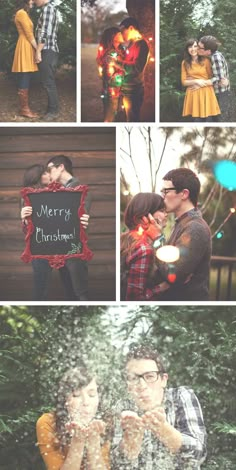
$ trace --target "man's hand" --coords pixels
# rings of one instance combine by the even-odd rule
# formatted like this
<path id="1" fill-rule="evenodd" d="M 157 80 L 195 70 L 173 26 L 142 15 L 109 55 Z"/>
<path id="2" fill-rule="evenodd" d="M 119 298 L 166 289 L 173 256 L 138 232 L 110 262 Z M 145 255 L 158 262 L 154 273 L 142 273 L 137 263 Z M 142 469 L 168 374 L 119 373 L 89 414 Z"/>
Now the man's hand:
<path id="1" fill-rule="evenodd" d="M 158 435 L 162 434 L 163 427 L 164 427 L 167 421 L 166 422 L 166 417 L 165 410 L 162 408 L 158 408 L 158 409 L 151 411 L 146 412 L 142 417 L 143 424 L 145 427 L 145 429 L 149 429 L 151 431 L 156 435 Z"/>
<path id="2" fill-rule="evenodd" d="M 87 229 L 89 224 L 89 220 L 90 216 L 88 214 L 84 214 L 80 217 L 80 221 L 84 229 Z"/>
<path id="3" fill-rule="evenodd" d="M 227 87 L 229 84 L 229 80 L 227 78 L 223 78 L 219 81 L 219 85 L 225 87 Z"/>
<path id="4" fill-rule="evenodd" d="M 30 206 L 26 206 L 22 208 L 21 211 L 21 219 L 23 220 L 27 217 L 31 216 L 32 214 L 32 207 Z"/>

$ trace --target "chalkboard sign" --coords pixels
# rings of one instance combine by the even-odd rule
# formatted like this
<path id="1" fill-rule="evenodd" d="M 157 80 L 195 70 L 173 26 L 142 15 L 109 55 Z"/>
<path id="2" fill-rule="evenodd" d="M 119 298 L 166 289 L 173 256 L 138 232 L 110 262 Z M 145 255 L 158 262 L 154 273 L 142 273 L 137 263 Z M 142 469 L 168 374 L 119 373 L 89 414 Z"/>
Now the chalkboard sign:
<path id="1" fill-rule="evenodd" d="M 88 190 L 87 186 L 78 186 L 74 188 L 66 188 L 55 182 L 43 189 L 25 188 L 21 190 L 21 194 L 24 199 L 25 205 L 33 207 L 32 216 L 27 219 L 26 247 L 21 257 L 24 262 L 28 262 L 36 258 L 43 258 L 47 259 L 52 267 L 59 268 L 63 266 L 67 258 L 76 257 L 85 260 L 91 259 L 93 255 L 87 245 L 87 237 L 85 231 L 80 223 L 80 216 L 86 212 L 84 206 L 84 201 Z"/>

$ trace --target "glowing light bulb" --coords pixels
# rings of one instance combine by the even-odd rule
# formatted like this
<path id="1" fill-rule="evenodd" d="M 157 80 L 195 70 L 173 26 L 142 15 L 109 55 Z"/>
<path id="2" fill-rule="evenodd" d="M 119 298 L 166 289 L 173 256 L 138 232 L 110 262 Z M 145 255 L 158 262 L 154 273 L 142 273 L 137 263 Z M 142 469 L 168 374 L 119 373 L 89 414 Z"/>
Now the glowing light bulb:
<path id="1" fill-rule="evenodd" d="M 174 283 L 176 280 L 176 274 L 174 273 L 169 273 L 167 276 L 167 278 L 170 283 Z"/>
<path id="2" fill-rule="evenodd" d="M 149 37 L 148 40 L 151 41 L 153 40 L 153 37 Z"/>
<path id="3" fill-rule="evenodd" d="M 115 71 L 115 70 L 113 66 L 109 66 L 108 69 L 108 73 L 109 75 L 113 75 Z"/>
<path id="4" fill-rule="evenodd" d="M 142 236 L 141 235 L 143 234 L 144 230 L 142 226 L 140 224 L 137 231 L 138 235 Z"/>
<path id="5" fill-rule="evenodd" d="M 155 62 L 155 61 L 154 57 L 152 57 L 148 60 L 150 60 L 150 62 Z"/>
<path id="6" fill-rule="evenodd" d="M 99 46 L 98 50 L 101 52 L 103 51 L 103 46 Z"/>
<path id="7" fill-rule="evenodd" d="M 102 76 L 103 71 L 103 67 L 101 66 L 98 67 L 99 76 Z"/>
<path id="8" fill-rule="evenodd" d="M 129 194 L 129 190 L 124 190 L 123 193 L 124 196 L 128 196 Z"/>
<path id="9" fill-rule="evenodd" d="M 219 239 L 223 238 L 224 234 L 224 232 L 223 231 L 219 231 L 216 235 L 216 238 Z"/>
<path id="10" fill-rule="evenodd" d="M 235 213 L 236 211 L 236 209 L 234 208 L 230 208 L 230 212 L 233 213 Z"/>
<path id="11" fill-rule="evenodd" d="M 105 96 L 104 95 L 104 94 L 101 94 L 100 96 L 103 100 Z"/>
<path id="12" fill-rule="evenodd" d="M 126 52 L 127 56 L 130 52 L 129 49 L 127 49 Z"/>
<path id="13" fill-rule="evenodd" d="M 179 250 L 180 249 L 176 247 L 171 245 L 166 245 L 162 247 L 161 247 L 156 251 L 156 255 L 158 259 L 162 261 L 167 263 L 171 263 L 176 261 L 178 260 L 180 255 Z"/>

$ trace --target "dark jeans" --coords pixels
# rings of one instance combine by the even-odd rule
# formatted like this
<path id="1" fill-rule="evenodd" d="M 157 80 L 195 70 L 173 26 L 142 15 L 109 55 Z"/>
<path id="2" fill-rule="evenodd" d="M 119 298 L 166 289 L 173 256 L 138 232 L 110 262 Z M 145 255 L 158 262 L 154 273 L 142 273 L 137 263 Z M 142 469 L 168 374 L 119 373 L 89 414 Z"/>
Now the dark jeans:
<path id="1" fill-rule="evenodd" d="M 76 258 L 70 258 L 66 260 L 65 268 L 60 271 L 61 278 L 64 285 L 66 300 L 88 300 L 88 265 L 86 261 Z"/>
<path id="2" fill-rule="evenodd" d="M 219 105 L 221 112 L 221 114 L 217 116 L 216 117 L 215 122 L 231 122 L 232 120 L 230 113 L 231 95 L 230 91 L 225 91 L 216 95 Z"/>
<path id="3" fill-rule="evenodd" d="M 58 96 L 56 84 L 55 79 L 55 75 L 58 62 L 58 53 L 52 50 L 42 50 L 42 62 L 38 64 L 40 73 L 41 80 L 42 84 L 45 89 L 47 93 L 48 99 L 48 106 L 47 113 L 57 113 L 59 108 Z"/>
<path id="4" fill-rule="evenodd" d="M 140 122 L 140 112 L 143 101 L 144 95 L 144 89 L 143 87 L 139 87 L 135 89 L 134 89 L 130 92 L 129 93 L 125 91 L 123 93 L 123 104 L 125 109 L 127 122 Z"/>
<path id="5" fill-rule="evenodd" d="M 21 72 L 17 73 L 17 85 L 18 89 L 29 89 L 31 79 L 32 75 L 33 72 Z"/>
<path id="6" fill-rule="evenodd" d="M 50 267 L 49 263 L 46 259 L 42 259 L 38 258 L 39 259 L 34 259 L 32 260 L 32 264 L 34 276 L 33 281 L 34 281 L 33 300 L 36 301 L 45 300 L 47 299 L 48 289 L 49 278 L 50 278 L 52 268 Z"/>

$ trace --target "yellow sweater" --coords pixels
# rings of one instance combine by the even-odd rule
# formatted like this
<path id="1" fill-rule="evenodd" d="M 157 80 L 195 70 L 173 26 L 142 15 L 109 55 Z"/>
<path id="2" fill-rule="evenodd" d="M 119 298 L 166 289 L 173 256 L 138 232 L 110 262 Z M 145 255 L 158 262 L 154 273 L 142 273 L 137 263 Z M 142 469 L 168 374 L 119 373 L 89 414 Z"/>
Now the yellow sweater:
<path id="1" fill-rule="evenodd" d="M 58 440 L 56 436 L 56 428 L 55 417 L 54 413 L 44 413 L 38 420 L 36 426 L 36 430 L 39 449 L 47 469 L 48 470 L 59 470 L 63 464 L 68 452 L 68 448 L 63 451 L 61 449 Z M 110 442 L 105 442 L 101 449 L 102 454 L 107 470 L 110 470 L 109 459 Z M 81 470 L 85 470 L 82 465 Z"/>
<path id="2" fill-rule="evenodd" d="M 15 21 L 16 27 L 18 31 L 19 37 L 16 46 L 12 68 L 12 72 L 34 72 L 38 70 L 37 64 L 35 62 L 35 58 L 34 49 L 31 42 L 34 38 L 33 29 L 33 24 L 29 16 L 25 10 L 21 9 L 22 10 L 18 10 L 15 16 Z"/>

